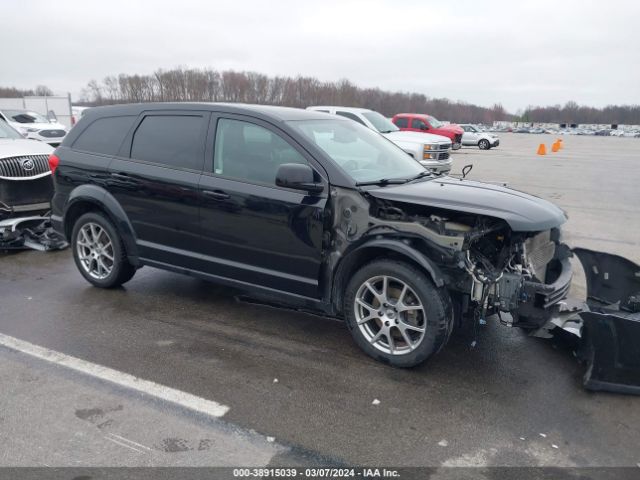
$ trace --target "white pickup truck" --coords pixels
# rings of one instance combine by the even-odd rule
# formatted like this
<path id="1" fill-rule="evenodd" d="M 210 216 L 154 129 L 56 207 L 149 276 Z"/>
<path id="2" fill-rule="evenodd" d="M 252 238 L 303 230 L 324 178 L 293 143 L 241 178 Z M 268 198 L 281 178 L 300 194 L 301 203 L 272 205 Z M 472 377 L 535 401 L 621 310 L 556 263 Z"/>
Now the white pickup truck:
<path id="1" fill-rule="evenodd" d="M 388 119 L 379 113 L 368 109 L 334 106 L 311 106 L 306 109 L 342 116 L 355 121 L 383 135 L 417 160 L 431 172 L 446 174 L 451 170 L 452 162 L 450 154 L 452 144 L 450 139 L 444 136 L 415 132 L 401 131 Z"/>

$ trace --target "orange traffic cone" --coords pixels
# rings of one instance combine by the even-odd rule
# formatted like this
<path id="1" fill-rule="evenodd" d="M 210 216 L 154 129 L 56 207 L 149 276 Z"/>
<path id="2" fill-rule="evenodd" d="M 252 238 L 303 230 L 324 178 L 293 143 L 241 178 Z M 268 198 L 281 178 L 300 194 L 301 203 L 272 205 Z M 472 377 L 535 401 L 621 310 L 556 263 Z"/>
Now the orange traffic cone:
<path id="1" fill-rule="evenodd" d="M 542 142 L 539 146 L 537 151 L 537 155 L 546 155 L 546 149 L 545 144 L 542 144 Z"/>
<path id="2" fill-rule="evenodd" d="M 560 143 L 557 141 L 552 144 L 552 152 L 558 152 L 560 148 Z"/>
<path id="3" fill-rule="evenodd" d="M 558 147 L 560 149 L 564 148 L 563 147 L 563 143 L 562 139 L 557 139 Z"/>

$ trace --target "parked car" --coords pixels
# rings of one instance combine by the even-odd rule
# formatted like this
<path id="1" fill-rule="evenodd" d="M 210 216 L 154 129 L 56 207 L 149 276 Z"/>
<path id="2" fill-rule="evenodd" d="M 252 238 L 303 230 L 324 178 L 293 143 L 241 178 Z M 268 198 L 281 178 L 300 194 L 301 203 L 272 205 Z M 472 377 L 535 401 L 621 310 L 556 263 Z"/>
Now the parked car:
<path id="1" fill-rule="evenodd" d="M 545 326 L 556 316 L 571 283 L 570 249 L 562 242 L 560 229 L 566 218 L 562 210 L 545 200 L 504 187 L 456 178 L 435 176 L 391 142 L 355 121 L 310 111 L 277 107 L 202 103 L 102 106 L 86 113 L 48 160 L 56 185 L 52 205 L 52 224 L 70 241 L 74 260 L 82 276 L 96 287 L 111 288 L 130 281 L 139 267 L 148 266 L 179 272 L 240 288 L 261 299 L 344 318 L 356 343 L 370 356 L 398 367 L 418 365 L 445 345 L 455 325 L 476 321 L 496 312 L 510 312 L 513 324 L 531 331 Z"/>
<path id="2" fill-rule="evenodd" d="M 477 146 L 483 150 L 487 150 L 493 147 L 497 147 L 500 143 L 497 135 L 479 130 L 475 125 L 467 124 L 461 124 L 459 125 L 464 131 L 462 138 L 462 145 L 467 146 Z"/>
<path id="3" fill-rule="evenodd" d="M 90 107 L 82 106 L 72 106 L 72 111 L 71 124 L 72 126 L 76 124 L 82 116 Z"/>
<path id="4" fill-rule="evenodd" d="M 438 135 L 409 132 L 402 132 L 388 119 L 377 112 L 368 109 L 333 106 L 312 106 L 307 108 L 309 110 L 337 115 L 353 120 L 383 135 L 397 145 L 431 171 L 438 173 L 447 173 L 451 170 L 452 162 L 450 157 L 451 143 L 449 138 Z"/>
<path id="5" fill-rule="evenodd" d="M 452 124 L 445 124 L 439 121 L 434 117 L 430 115 L 407 113 L 402 113 L 394 116 L 392 120 L 395 125 L 401 130 L 406 131 L 411 131 L 434 134 L 445 136 L 451 139 L 453 151 L 461 148 L 463 130 L 458 125 Z"/>
<path id="6" fill-rule="evenodd" d="M 61 143 L 67 132 L 65 126 L 55 121 L 51 121 L 46 117 L 36 112 L 27 110 L 7 109 L 2 109 L 0 112 L 0 118 L 17 130 L 26 138 L 41 141 L 50 145 L 56 148 Z"/>
<path id="7" fill-rule="evenodd" d="M 45 143 L 24 139 L 22 135 L 4 121 L 0 119 L 0 221 L 18 216 L 38 215 L 50 210 L 50 201 L 53 194 L 53 186 L 47 158 L 54 149 Z"/>

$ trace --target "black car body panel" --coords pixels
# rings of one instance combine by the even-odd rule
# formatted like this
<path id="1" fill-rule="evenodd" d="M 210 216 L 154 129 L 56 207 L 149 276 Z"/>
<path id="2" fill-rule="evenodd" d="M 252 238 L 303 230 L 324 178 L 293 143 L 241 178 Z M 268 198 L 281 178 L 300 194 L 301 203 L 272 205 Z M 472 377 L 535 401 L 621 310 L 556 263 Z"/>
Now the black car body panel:
<path id="1" fill-rule="evenodd" d="M 449 177 L 426 182 L 398 185 L 370 191 L 371 195 L 383 199 L 409 203 L 416 203 L 442 209 L 484 215 L 504 219 L 514 231 L 541 231 L 560 226 L 567 220 L 563 211 L 552 203 L 534 196 L 508 188 L 496 185 Z"/>

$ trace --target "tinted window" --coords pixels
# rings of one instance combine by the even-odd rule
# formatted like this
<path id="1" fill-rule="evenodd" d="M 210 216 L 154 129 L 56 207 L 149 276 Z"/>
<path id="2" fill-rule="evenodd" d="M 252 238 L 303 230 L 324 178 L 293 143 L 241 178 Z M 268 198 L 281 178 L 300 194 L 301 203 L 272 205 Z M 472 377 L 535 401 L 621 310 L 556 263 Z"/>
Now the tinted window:
<path id="1" fill-rule="evenodd" d="M 420 129 L 424 127 L 425 125 L 425 124 L 422 120 L 418 119 L 413 119 L 411 122 L 411 128 Z"/>
<path id="2" fill-rule="evenodd" d="M 132 126 L 136 116 L 124 116 L 122 117 L 110 117 L 97 119 L 86 128 L 75 141 L 73 145 L 73 149 L 108 155 L 115 155 L 121 145 L 124 138 Z"/>
<path id="3" fill-rule="evenodd" d="M 202 169 L 203 157 L 203 149 L 202 132 L 203 120 L 201 116 L 160 115 L 152 115 L 144 118 L 134 134 L 131 152 L 131 158 L 162 164 L 170 167 L 187 168 L 197 170 Z"/>
<path id="4" fill-rule="evenodd" d="M 372 111 L 370 112 L 362 112 L 362 116 L 364 117 L 372 123 L 376 130 L 382 133 L 386 133 L 396 131 L 398 130 L 398 127 L 389 120 L 377 112 Z"/>
<path id="5" fill-rule="evenodd" d="M 281 137 L 267 129 L 251 123 L 236 120 L 222 119 L 218 121 L 215 141 L 214 160 L 214 170 L 216 174 L 257 183 L 275 185 L 276 172 L 281 164 L 288 163 L 307 163 L 303 156 Z"/>
<path id="6" fill-rule="evenodd" d="M 337 115 L 345 117 L 355 121 L 361 124 L 366 126 L 362 120 L 356 115 L 352 113 L 348 112 L 341 111 L 337 111 L 336 113 Z"/>
<path id="7" fill-rule="evenodd" d="M 406 118 L 396 118 L 394 122 L 397 127 L 402 128 L 407 128 L 408 126 L 408 119 Z"/>

